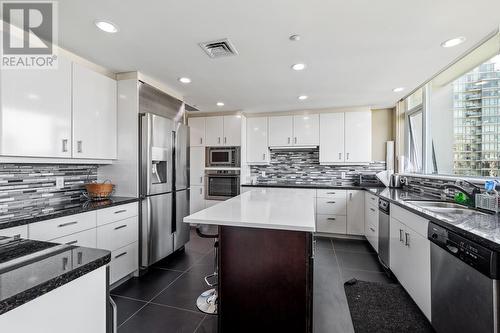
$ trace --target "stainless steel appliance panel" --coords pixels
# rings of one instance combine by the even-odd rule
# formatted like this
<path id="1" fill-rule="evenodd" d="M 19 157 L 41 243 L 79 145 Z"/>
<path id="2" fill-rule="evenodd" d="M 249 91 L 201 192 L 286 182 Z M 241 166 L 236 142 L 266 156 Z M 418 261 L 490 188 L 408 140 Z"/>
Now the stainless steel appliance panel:
<path id="1" fill-rule="evenodd" d="M 183 222 L 183 218 L 189 215 L 189 203 L 190 189 L 183 189 L 185 190 L 175 191 L 175 202 L 176 206 L 175 210 L 176 214 L 175 228 L 174 239 L 174 251 L 180 248 L 189 241 L 190 235 L 190 225 Z"/>
<path id="2" fill-rule="evenodd" d="M 231 198 L 240 194 L 240 171 L 236 170 L 206 170 L 205 175 L 205 199 L 212 200 L 225 200 Z"/>
<path id="3" fill-rule="evenodd" d="M 496 322 L 494 313 L 500 309 L 493 305 L 498 303 L 498 280 L 492 280 L 431 242 L 431 302 L 432 324 L 437 333 L 455 333 L 498 332 L 498 324 Z"/>
<path id="4" fill-rule="evenodd" d="M 206 167 L 240 167 L 240 163 L 241 151 L 240 147 L 206 147 L 206 152 L 205 161 Z"/>
<path id="5" fill-rule="evenodd" d="M 140 154 L 141 158 L 140 165 L 140 195 L 143 196 L 171 192 L 173 184 L 172 183 L 172 138 L 173 134 L 172 121 L 169 119 L 149 113 L 140 114 Z"/>
<path id="6" fill-rule="evenodd" d="M 174 237 L 172 233 L 172 193 L 161 194 L 149 196 L 143 199 L 141 205 L 141 256 L 141 266 L 145 267 L 149 266 L 173 252 L 173 241 Z"/>
<path id="7" fill-rule="evenodd" d="M 378 242 L 379 258 L 383 266 L 388 269 L 390 266 L 390 207 L 389 202 L 381 199 L 379 199 L 379 227 Z"/>
<path id="8" fill-rule="evenodd" d="M 175 143 L 174 147 L 175 153 L 175 190 L 187 189 L 189 186 L 189 128 L 183 124 L 177 123 L 175 131 Z"/>

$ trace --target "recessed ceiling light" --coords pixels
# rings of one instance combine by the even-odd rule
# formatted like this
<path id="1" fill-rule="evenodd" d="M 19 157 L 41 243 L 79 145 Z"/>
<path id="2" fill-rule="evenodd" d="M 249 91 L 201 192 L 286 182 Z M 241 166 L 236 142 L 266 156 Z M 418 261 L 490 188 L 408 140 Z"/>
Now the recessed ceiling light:
<path id="1" fill-rule="evenodd" d="M 181 77 L 177 79 L 179 80 L 178 81 L 185 84 L 191 83 L 191 79 L 187 77 Z"/>
<path id="2" fill-rule="evenodd" d="M 216 105 L 220 107 L 224 106 L 225 104 L 222 102 L 217 102 Z"/>
<path id="3" fill-rule="evenodd" d="M 301 38 L 301 36 L 297 34 L 293 34 L 295 35 L 292 35 L 288 38 L 292 41 L 299 41 Z"/>
<path id="4" fill-rule="evenodd" d="M 447 48 L 456 46 L 465 42 L 466 38 L 462 36 L 454 38 L 445 41 L 441 43 L 441 46 Z"/>
<path id="5" fill-rule="evenodd" d="M 406 88 L 402 87 L 396 87 L 398 88 L 394 88 L 393 91 L 394 92 L 400 92 L 404 90 Z"/>
<path id="6" fill-rule="evenodd" d="M 293 67 L 290 67 L 294 70 L 299 71 L 305 69 L 306 65 L 302 63 L 298 63 L 291 66 Z"/>
<path id="7" fill-rule="evenodd" d="M 306 95 L 302 95 L 297 98 L 300 100 L 304 100 L 308 99 L 308 96 Z"/>
<path id="8" fill-rule="evenodd" d="M 101 30 L 108 33 L 115 33 L 119 31 L 118 27 L 114 24 L 108 21 L 102 20 L 96 20 L 95 23 L 96 26 Z"/>

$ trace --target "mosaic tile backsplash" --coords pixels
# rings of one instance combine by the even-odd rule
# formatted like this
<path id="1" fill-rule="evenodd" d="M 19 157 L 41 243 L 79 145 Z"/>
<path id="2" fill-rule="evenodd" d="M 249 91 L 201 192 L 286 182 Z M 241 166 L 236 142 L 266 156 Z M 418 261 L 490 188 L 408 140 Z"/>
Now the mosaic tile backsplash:
<path id="1" fill-rule="evenodd" d="M 0 164 L 0 222 L 15 219 L 22 219 L 52 212 L 63 208 L 73 202 L 83 200 L 84 183 L 97 179 L 97 165 L 64 165 L 20 164 Z M 64 188 L 56 188 L 56 177 L 64 177 Z"/>
<path id="2" fill-rule="evenodd" d="M 310 150 L 271 150 L 270 165 L 251 165 L 251 177 L 257 177 L 257 183 L 265 184 L 276 183 L 315 184 L 353 185 L 358 182 L 360 174 L 372 176 L 373 179 L 376 173 L 386 169 L 385 162 L 373 162 L 368 165 L 344 165 L 340 166 L 319 164 L 319 149 L 314 149 Z M 265 177 L 261 176 L 262 171 L 266 173 Z M 342 179 L 342 173 L 346 176 Z"/>

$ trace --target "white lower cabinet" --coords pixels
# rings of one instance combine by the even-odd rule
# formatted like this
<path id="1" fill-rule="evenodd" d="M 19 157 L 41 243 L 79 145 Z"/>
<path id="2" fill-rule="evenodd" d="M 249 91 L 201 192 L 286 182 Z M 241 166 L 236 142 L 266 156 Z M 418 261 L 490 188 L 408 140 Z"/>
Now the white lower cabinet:
<path id="1" fill-rule="evenodd" d="M 379 227 L 378 218 L 379 220 L 378 203 L 378 199 L 375 195 L 365 192 L 364 195 L 365 202 L 364 205 L 364 228 L 365 236 L 370 244 L 375 250 L 378 254 L 378 237 L 379 233 L 378 231 Z"/>
<path id="2" fill-rule="evenodd" d="M 204 209 L 205 209 L 205 194 L 204 192 L 205 190 L 203 186 L 191 186 L 190 191 L 190 214 L 192 214 Z"/>
<path id="3" fill-rule="evenodd" d="M 34 332 L 67 333 L 106 333 L 106 312 L 107 302 L 106 267 L 103 266 L 61 286 L 22 305 L 5 313 L 0 316 L 0 326 L 2 332 L 30 333 Z"/>
<path id="4" fill-rule="evenodd" d="M 138 269 L 138 242 L 136 242 L 123 247 L 111 252 L 110 273 L 110 284 L 112 284 L 132 273 Z"/>
<path id="5" fill-rule="evenodd" d="M 347 234 L 347 221 L 346 216 L 336 215 L 316 215 L 316 232 L 326 233 Z"/>
<path id="6" fill-rule="evenodd" d="M 28 225 L 24 225 L 24 226 L 13 227 L 4 229 L 0 229 L 0 237 L 13 237 L 28 238 Z"/>
<path id="7" fill-rule="evenodd" d="M 113 251 L 137 241 L 138 239 L 138 216 L 134 216 L 129 218 L 104 225 L 97 228 L 97 248 L 106 249 L 110 251 Z"/>
<path id="8" fill-rule="evenodd" d="M 392 211 L 396 208 L 396 214 L 401 208 L 391 205 L 390 234 L 390 267 L 392 271 L 396 276 L 401 284 L 426 316 L 431 321 L 431 283 L 430 260 L 430 244 L 426 234 L 422 234 L 422 230 L 427 230 L 427 226 L 428 222 L 419 217 L 407 211 L 406 218 L 404 222 L 394 218 Z M 417 225 L 418 222 L 418 232 L 408 225 Z"/>
<path id="9" fill-rule="evenodd" d="M 97 247 L 96 242 L 96 228 L 91 229 L 80 232 L 70 235 L 55 239 L 51 240 L 51 242 L 78 246 L 95 248 Z"/>
<path id="10" fill-rule="evenodd" d="M 354 235 L 365 235 L 364 209 L 364 205 L 365 201 L 364 191 L 360 190 L 348 190 L 347 193 L 347 234 Z"/>
<path id="11" fill-rule="evenodd" d="M 96 211 L 91 211 L 89 212 L 72 215 L 54 219 L 37 222 L 29 225 L 29 238 L 35 240 L 46 241 L 56 239 L 82 231 L 96 227 Z"/>

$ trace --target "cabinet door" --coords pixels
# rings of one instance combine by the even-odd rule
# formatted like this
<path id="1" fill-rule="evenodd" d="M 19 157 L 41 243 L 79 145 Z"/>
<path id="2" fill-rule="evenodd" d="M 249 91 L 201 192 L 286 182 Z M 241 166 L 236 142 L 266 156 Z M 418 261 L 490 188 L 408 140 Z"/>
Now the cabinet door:
<path id="1" fill-rule="evenodd" d="M 205 126 L 206 134 L 205 132 L 206 142 L 206 146 L 223 146 L 224 118 L 221 116 L 214 117 L 205 117 Z"/>
<path id="2" fill-rule="evenodd" d="M 247 121 L 247 163 L 252 164 L 265 164 L 269 163 L 268 135 L 268 117 L 258 117 L 256 118 L 248 118 Z"/>
<path id="3" fill-rule="evenodd" d="M 391 218 L 390 221 L 390 268 L 391 270 L 402 284 L 405 279 L 405 265 L 409 263 L 406 262 L 407 259 L 406 250 L 407 249 L 404 245 L 404 239 L 405 227 L 402 223 L 395 219 Z"/>
<path id="4" fill-rule="evenodd" d="M 415 302 L 430 321 L 431 317 L 431 281 L 430 246 L 430 241 L 410 228 L 406 226 L 405 235 L 405 242 L 407 249 L 406 253 L 408 257 L 405 263 L 405 269 L 408 273 L 405 277 L 405 283 L 401 282 Z"/>
<path id="5" fill-rule="evenodd" d="M 18 237 L 26 239 L 28 238 L 28 225 L 22 225 L 24 226 L 20 226 L 3 229 L 0 230 L 0 236 L 3 237 Z"/>
<path id="6" fill-rule="evenodd" d="M 364 229 L 365 224 L 364 219 L 364 191 L 356 190 L 349 190 L 347 198 L 347 234 L 356 235 L 364 235 Z"/>
<path id="7" fill-rule="evenodd" d="M 192 214 L 204 209 L 205 209 L 205 200 L 204 187 L 202 186 L 191 186 L 190 195 L 190 214 Z"/>
<path id="8" fill-rule="evenodd" d="M 116 81 L 108 77 L 93 71 L 77 63 L 73 63 L 73 157 L 78 158 L 101 159 L 116 159 L 117 123 L 117 86 Z"/>
<path id="9" fill-rule="evenodd" d="M 241 115 L 232 115 L 230 116 L 224 116 L 223 125 L 224 125 L 223 136 L 223 142 L 225 146 L 241 146 Z"/>
<path id="10" fill-rule="evenodd" d="M 190 184 L 196 186 L 200 186 L 204 185 L 204 180 L 205 158 L 205 147 L 190 147 Z"/>
<path id="11" fill-rule="evenodd" d="M 41 70 L 1 70 L 0 97 L 1 150 L 0 154 L 6 156 L 71 158 L 71 61 L 60 55 L 57 69 Z"/>
<path id="12" fill-rule="evenodd" d="M 293 145 L 293 116 L 275 116 L 273 117 L 269 117 L 269 146 L 289 146 Z"/>
<path id="13" fill-rule="evenodd" d="M 344 146 L 344 113 L 334 113 L 330 114 L 321 114 L 320 117 L 319 131 L 320 135 L 319 144 L 319 159 L 320 163 L 341 163 L 345 161 Z"/>
<path id="14" fill-rule="evenodd" d="M 345 112 L 345 163 L 371 162 L 372 132 L 371 111 L 361 111 L 357 112 Z"/>
<path id="15" fill-rule="evenodd" d="M 315 114 L 316 115 L 298 115 L 294 116 L 293 121 L 293 141 L 294 145 L 319 145 L 319 115 Z"/>
<path id="16" fill-rule="evenodd" d="M 191 147 L 196 146 L 204 146 L 205 144 L 205 118 L 203 117 L 198 117 L 194 118 L 189 118 L 188 121 L 188 125 L 190 129 L 190 145 Z"/>

